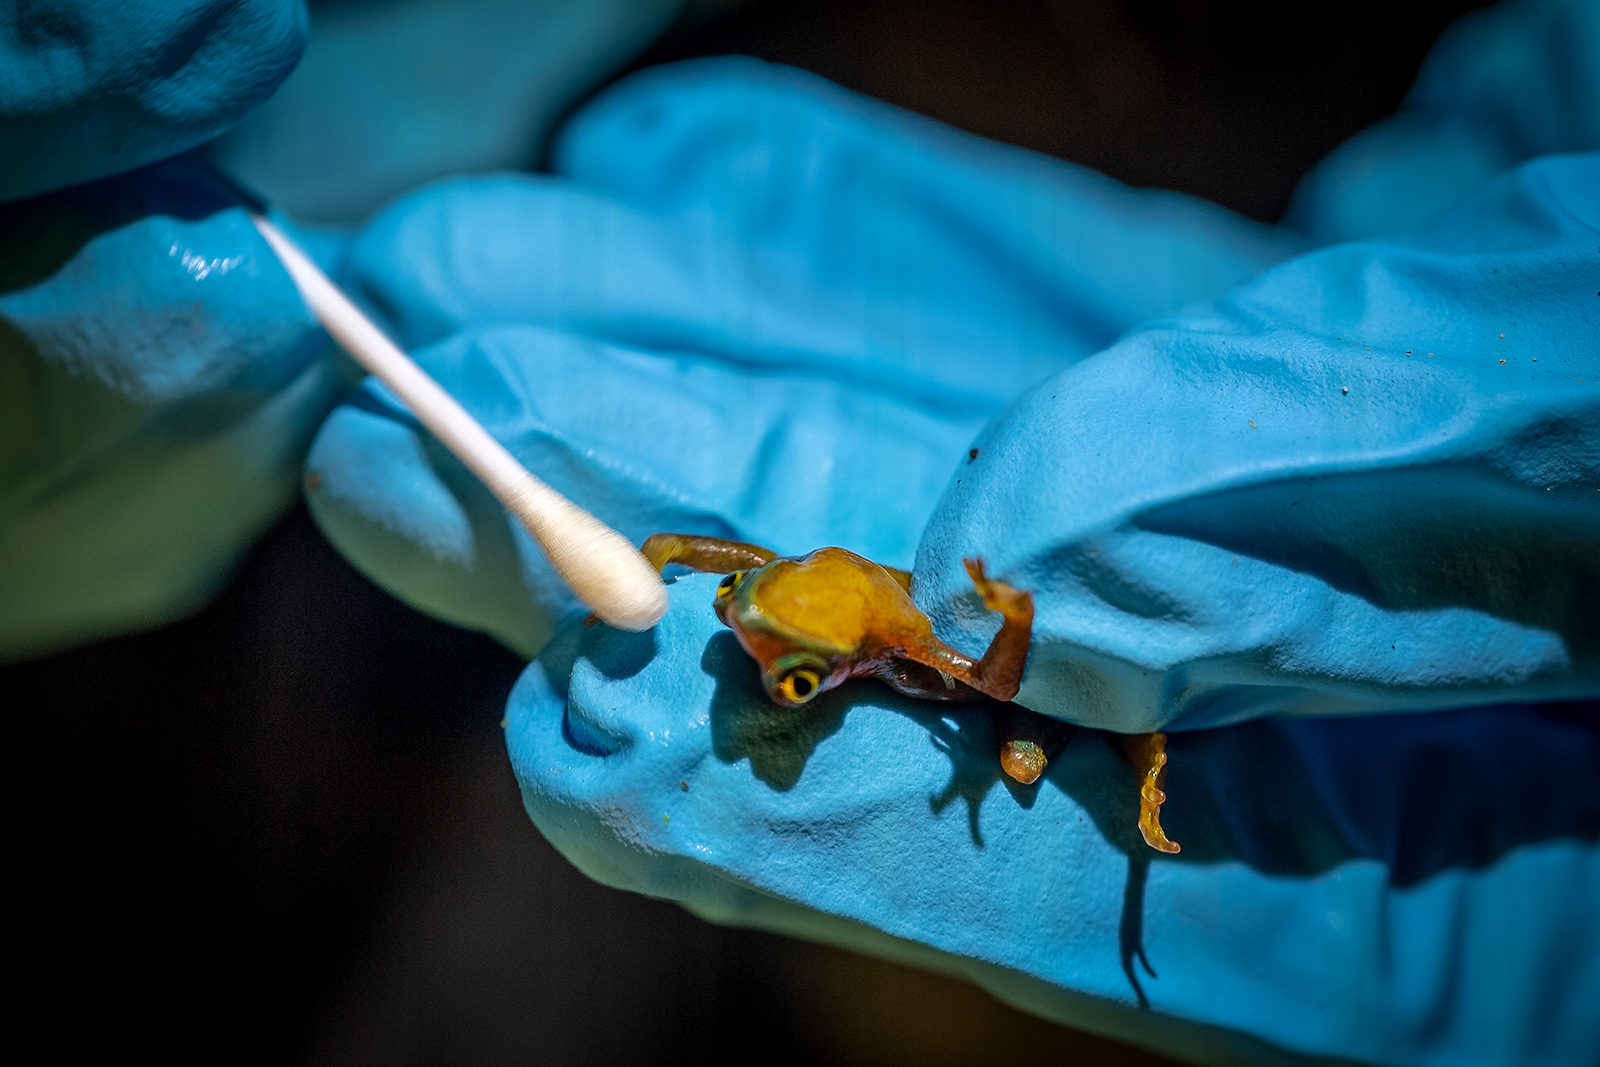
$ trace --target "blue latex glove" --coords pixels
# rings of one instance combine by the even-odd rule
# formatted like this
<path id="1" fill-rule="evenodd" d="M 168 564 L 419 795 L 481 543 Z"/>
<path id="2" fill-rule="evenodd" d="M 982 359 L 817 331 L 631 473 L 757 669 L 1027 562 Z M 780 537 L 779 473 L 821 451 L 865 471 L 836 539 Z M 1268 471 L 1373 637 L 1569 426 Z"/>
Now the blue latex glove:
<path id="1" fill-rule="evenodd" d="M 543 832 L 592 878 L 683 903 L 707 918 L 790 933 L 964 974 L 1027 1010 L 1204 1063 L 1283 1062 L 1295 1055 L 1398 1064 L 1591 1064 L 1600 1048 L 1600 791 L 1600 705 L 1484 707 L 1431 714 L 1267 719 L 1170 737 L 1164 825 L 1185 852 L 1158 857 L 1136 835 L 1136 777 L 1099 734 L 1079 733 L 1031 788 L 1000 778 L 994 707 L 954 708 L 898 698 L 876 682 L 853 683 L 795 713 L 769 704 L 748 657 L 710 612 L 713 576 L 676 582 L 668 615 L 652 634 L 566 629 L 523 678 L 508 703 L 508 743 L 528 809 Z M 1600 158 L 1552 157 L 1504 178 L 1412 246 L 1345 246 L 1288 263 L 1176 328 L 1144 329 L 1031 391 L 988 429 L 928 525 L 917 577 L 946 634 L 960 635 L 964 602 L 946 555 L 957 542 L 1034 592 L 1040 615 L 1021 702 L 1078 718 L 1178 708 L 1192 720 L 1288 706 L 1284 680 L 1163 703 L 1234 671 L 1281 669 L 1287 655 L 1205 660 L 1210 672 L 1175 670 L 1192 688 L 1101 684 L 1092 703 L 1073 699 L 1112 661 L 1071 643 L 1111 634 L 1158 650 L 1241 632 L 1322 661 L 1294 681 L 1333 708 L 1373 691 L 1437 701 L 1546 681 L 1494 675 L 1520 652 L 1556 649 L 1552 687 L 1594 693 L 1595 506 L 1595 381 L 1593 311 L 1572 285 L 1600 237 L 1581 217 L 1600 185 Z M 1354 420 L 1299 414 L 1272 464 L 1298 483 L 1287 500 L 1238 478 L 1247 499 L 1162 506 L 1153 520 L 1031 558 L 1033 530 L 1107 526 L 1093 508 L 1113 508 L 1172 470 L 1209 472 L 1231 456 L 1232 426 L 1210 420 L 1208 398 L 1241 391 L 1282 404 L 1356 400 Z M 1511 291 L 1550 382 L 1521 347 L 1477 372 L 1455 344 L 1368 368 L 1364 344 L 1331 360 L 1305 318 L 1338 313 L 1326 296 L 1352 293 L 1372 324 L 1438 308 L 1432 330 L 1470 339 L 1479 315 L 1503 314 Z M 1349 682 L 1383 625 L 1417 644 L 1400 665 L 1449 664 L 1455 673 Z M 1416 456 L 1408 414 L 1446 410 L 1419 435 L 1439 461 L 1393 495 L 1379 458 Z M 1383 561 L 1353 593 L 1295 586 L 1350 558 Z M 1309 480 L 1286 456 L 1336 464 L 1339 426 L 1355 423 L 1356 469 Z M 1385 611 L 1381 598 L 1394 592 L 1474 596 L 1465 609 Z M 1476 585 L 1422 584 L 1413 576 L 1436 559 L 1478 561 Z M 1379 485 L 1335 493 L 1302 528 L 1289 521 L 1326 481 L 1369 476 Z M 1235 447 L 1253 461 L 1275 437 L 1245 422 Z M 1187 428 L 1189 448 L 1166 448 L 1160 420 Z M 1492 552 L 1462 555 L 1463 536 L 1496 537 Z M 1511 404 L 1494 372 L 1523 374 Z M 1199 382 L 1153 378 L 1152 368 L 1188 370 Z M 1530 623 L 1500 617 L 1532 605 L 1548 614 Z M 1067 432 L 1082 433 L 1064 461 L 1053 451 Z M 1480 301 L 1465 309 L 1442 298 L 1459 291 Z M 1213 547 L 1196 532 L 1246 540 Z M 1438 554 L 1418 559 L 1418 529 Z"/>
<path id="2" fill-rule="evenodd" d="M 948 473 L 985 421 L 1024 386 L 1102 346 L 1138 319 L 1220 291 L 1298 248 L 1300 240 L 1180 195 L 1133 191 L 1079 168 L 979 141 L 843 92 L 810 76 L 745 60 L 719 60 L 648 72 L 611 91 L 575 121 L 558 148 L 563 178 L 507 177 L 444 184 L 406 199 L 375 221 L 352 249 L 347 277 L 421 361 L 535 471 L 635 539 L 670 528 L 755 539 L 797 552 L 833 542 L 906 567 Z M 400 597 L 443 618 L 486 630 L 531 655 L 576 605 L 519 527 L 376 387 L 332 415 L 309 456 L 312 514 L 343 554 Z"/>
<path id="3" fill-rule="evenodd" d="M 1600 756 L 1600 706 L 1482 708 L 1438 714 L 1266 720 L 1171 737 L 1164 825 L 1185 851 L 1160 857 L 1138 839 L 1136 777 L 1103 734 L 1079 732 L 1031 788 L 1000 776 L 992 705 L 943 705 L 900 698 L 878 682 L 851 682 L 796 712 L 771 705 L 746 655 L 710 611 L 716 576 L 691 576 L 672 585 L 670 612 L 651 634 L 572 628 L 560 634 L 511 693 L 506 739 L 528 810 L 543 833 L 585 872 L 603 883 L 681 902 L 709 920 L 774 930 L 970 977 L 1003 999 L 1043 1016 L 1205 1064 L 1287 1063 L 1299 1056 L 1403 1065 L 1592 1064 L 1600 1047 L 1600 844 L 1600 798 L 1592 770 Z"/>
<path id="4" fill-rule="evenodd" d="M 327 223 L 359 221 L 386 201 L 425 182 L 447 174 L 535 164 L 550 124 L 577 99 L 661 33 L 683 5 L 680 0 L 370 0 L 357 4 L 325 4 L 311 11 L 311 35 L 303 58 L 291 77 L 238 127 L 207 148 L 209 157 L 298 220 Z"/>
<path id="5" fill-rule="evenodd" d="M 315 427 L 336 397 L 337 378 L 323 357 L 325 341 L 278 262 L 254 230 L 232 189 L 203 168 L 179 160 L 0 208 L 0 660 L 40 653 L 69 643 L 162 622 L 196 608 L 218 588 L 245 545 L 289 506 L 295 494 L 301 458 Z"/>
<path id="6" fill-rule="evenodd" d="M 298 60 L 307 30 L 302 0 L 19 0 L 0 9 L 0 160 L 0 200 L 22 197 L 132 169 L 176 154 L 218 135 L 271 93 Z"/>
<path id="7" fill-rule="evenodd" d="M 1589 0 L 1514 0 L 1471 14 L 1449 27 L 1431 50 L 1399 114 L 1359 133 L 1320 163 L 1297 190 L 1284 220 L 1323 244 L 1404 232 L 1433 219 L 1513 166 L 1537 155 L 1600 149 L 1600 7 Z"/>
<path id="8" fill-rule="evenodd" d="M 711 612 L 714 576 L 676 582 L 668 615 L 650 635 L 572 628 L 560 634 L 511 694 L 507 740 L 529 814 L 566 855 L 598 881 L 683 902 L 711 920 L 767 928 L 964 974 L 1025 1009 L 1203 1063 L 1284 1062 L 1295 1056 L 1412 1065 L 1593 1063 L 1600 1045 L 1600 788 L 1600 704 L 1490 706 L 1420 715 L 1277 718 L 1170 736 L 1165 827 L 1185 852 L 1159 857 L 1136 836 L 1136 776 L 1099 734 L 1079 733 L 1031 788 L 1000 778 L 994 707 L 956 708 L 898 698 L 876 682 L 852 683 L 796 712 L 771 705 L 747 656 Z M 1146 701 L 1073 640 L 1142 637 L 1152 649 L 1243 632 L 1321 661 L 1294 681 L 1335 709 L 1386 685 L 1392 703 L 1527 689 L 1547 679 L 1496 676 L 1519 652 L 1555 650 L 1551 687 L 1594 694 L 1596 518 L 1595 490 L 1596 324 L 1582 273 L 1593 254 L 1600 157 L 1550 157 L 1504 178 L 1410 245 L 1344 246 L 1283 265 L 1214 307 L 1132 336 L 1032 390 L 988 429 L 933 517 L 919 557 L 919 597 L 937 607 L 964 603 L 946 555 L 957 542 L 1036 594 L 1036 642 L 1020 701 L 1079 717 L 1177 705 L 1192 720 L 1291 705 L 1265 682 L 1164 704 L 1232 671 L 1281 669 L 1289 655 L 1214 657 Z M 1310 326 L 1339 314 L 1344 293 L 1369 316 L 1358 325 L 1428 328 L 1453 343 L 1368 368 L 1364 344 L 1331 357 Z M 1204 488 L 1135 526 L 1035 557 L 1034 531 L 1109 525 L 1092 509 L 1121 507 L 1137 488 Z M 1523 347 L 1477 371 L 1463 353 L 1485 316 L 1512 312 L 1553 372 L 1545 380 Z M 1357 400 L 1354 419 L 1299 413 L 1289 429 L 1239 428 L 1209 413 L 1239 408 L 1241 391 L 1257 405 Z M 1400 665 L 1450 664 L 1455 673 L 1349 681 L 1384 625 L 1418 645 Z M 1346 560 L 1376 560 L 1353 593 L 1296 587 Z M 1240 499 L 1212 503 L 1206 474 L 1241 453 Z M 1465 609 L 1384 610 L 1396 594 L 1464 597 Z M 1476 563 L 1474 584 L 1419 581 L 1438 560 Z M 1247 474 L 1265 468 L 1297 481 L 1290 496 L 1252 487 Z M 1340 472 L 1337 429 L 1354 423 L 1357 458 Z M 1408 414 L 1449 413 L 1422 426 L 1420 463 Z M 942 632 L 959 635 L 962 616 L 946 607 Z M 1496 538 L 1489 552 L 1465 552 L 1467 538 Z M 1291 521 L 1305 504 L 1319 504 L 1305 530 Z M 1189 448 L 1172 447 L 1172 425 L 1185 426 Z M 1335 468 L 1311 481 L 1305 457 Z M 1245 542 L 1211 547 L 1196 532 Z"/>
<path id="9" fill-rule="evenodd" d="M 956 646 L 982 648 L 995 626 L 971 592 L 960 558 L 981 554 L 995 575 L 1034 593 L 1039 610 L 1019 703 L 1062 719 L 1129 732 L 1217 725 L 1271 713 L 1335 713 L 1600 694 L 1600 305 L 1594 284 L 1600 238 L 1600 154 L 1547 157 L 1506 176 L 1407 242 L 1340 245 L 1285 264 L 1212 306 L 1150 325 L 1024 394 L 976 441 L 981 456 L 952 483 L 929 524 L 917 558 L 918 599 Z"/>

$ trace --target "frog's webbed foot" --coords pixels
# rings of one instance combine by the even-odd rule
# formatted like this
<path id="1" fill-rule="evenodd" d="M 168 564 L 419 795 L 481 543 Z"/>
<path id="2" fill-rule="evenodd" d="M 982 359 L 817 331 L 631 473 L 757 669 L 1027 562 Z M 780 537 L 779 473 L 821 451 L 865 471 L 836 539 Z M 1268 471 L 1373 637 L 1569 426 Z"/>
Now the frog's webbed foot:
<path id="1" fill-rule="evenodd" d="M 1160 823 L 1160 809 L 1167 796 L 1164 790 L 1167 756 L 1165 749 L 1166 735 L 1158 732 L 1127 736 L 1125 742 L 1127 752 L 1140 776 L 1140 807 L 1138 824 L 1142 837 L 1150 847 L 1164 853 L 1179 853 L 1180 845 L 1167 838 Z"/>

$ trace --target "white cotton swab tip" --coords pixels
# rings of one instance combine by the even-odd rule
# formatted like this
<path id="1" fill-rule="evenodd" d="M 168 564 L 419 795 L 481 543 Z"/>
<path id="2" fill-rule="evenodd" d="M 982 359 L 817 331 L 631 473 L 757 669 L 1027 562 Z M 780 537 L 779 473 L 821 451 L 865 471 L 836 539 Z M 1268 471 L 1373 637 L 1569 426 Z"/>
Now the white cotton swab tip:
<path id="1" fill-rule="evenodd" d="M 420 422 L 483 482 L 509 512 L 517 516 L 571 590 L 605 623 L 629 631 L 645 631 L 657 623 L 668 606 L 665 587 L 655 569 L 627 539 L 532 475 L 453 398 L 378 329 L 288 236 L 263 216 L 251 214 L 252 222 L 271 246 L 320 324 L 357 362 L 387 386 L 410 409 Z"/>

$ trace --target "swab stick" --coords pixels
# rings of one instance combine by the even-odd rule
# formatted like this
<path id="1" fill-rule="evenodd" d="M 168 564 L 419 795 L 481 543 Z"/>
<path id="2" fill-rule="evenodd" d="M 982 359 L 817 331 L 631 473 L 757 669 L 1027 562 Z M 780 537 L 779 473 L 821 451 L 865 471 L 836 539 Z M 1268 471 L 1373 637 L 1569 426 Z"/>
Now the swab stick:
<path id="1" fill-rule="evenodd" d="M 520 519 L 572 591 L 606 623 L 630 631 L 648 630 L 665 614 L 666 590 L 655 570 L 629 541 L 530 473 L 452 397 L 380 331 L 288 236 L 266 218 L 252 213 L 252 221 L 278 257 L 321 325 L 358 363 L 387 386 L 407 406 L 420 422 L 486 485 L 507 510 Z"/>

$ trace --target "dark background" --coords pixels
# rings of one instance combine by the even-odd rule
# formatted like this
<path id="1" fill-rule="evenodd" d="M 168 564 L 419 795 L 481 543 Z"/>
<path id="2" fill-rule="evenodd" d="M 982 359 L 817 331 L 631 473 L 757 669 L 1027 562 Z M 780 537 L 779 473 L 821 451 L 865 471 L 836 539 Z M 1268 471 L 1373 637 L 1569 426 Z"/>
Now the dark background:
<path id="1" fill-rule="evenodd" d="M 0 670 L 0 701 L 20 730 L 12 874 L 20 891 L 10 955 L 27 988 L 14 1012 L 26 1028 L 66 1013 L 71 1023 L 48 1027 L 58 1057 L 152 1052 L 168 1060 L 334 1064 L 669 1064 L 739 1059 L 816 1064 L 976 1064 L 1019 1055 L 1034 1063 L 1157 1064 L 1168 1060 L 1026 1017 L 959 982 L 777 937 L 709 926 L 675 907 L 588 883 L 542 840 L 522 812 L 497 725 L 505 696 L 523 664 L 487 638 L 437 623 L 391 600 L 339 559 L 299 509 L 256 546 L 219 602 L 181 623 Z M 1128 182 L 1194 192 L 1264 220 L 1277 217 L 1301 174 L 1344 137 L 1394 110 L 1437 32 L 1474 2 L 1286 4 L 1221 0 L 771 0 L 671 33 L 636 65 L 738 51 L 805 67 L 852 88 L 989 136 L 1090 165 Z"/>

